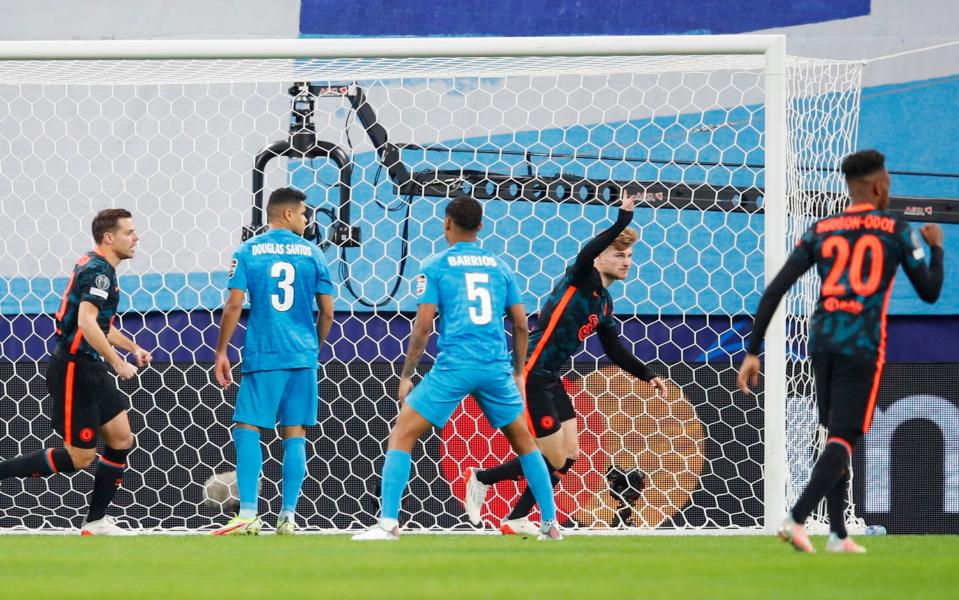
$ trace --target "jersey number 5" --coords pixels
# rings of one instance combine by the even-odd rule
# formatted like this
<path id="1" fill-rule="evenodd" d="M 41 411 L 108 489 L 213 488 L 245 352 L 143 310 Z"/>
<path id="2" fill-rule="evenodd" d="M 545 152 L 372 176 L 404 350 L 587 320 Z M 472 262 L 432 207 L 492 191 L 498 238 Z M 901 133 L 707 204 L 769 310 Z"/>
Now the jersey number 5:
<path id="1" fill-rule="evenodd" d="M 274 309 L 281 312 L 286 312 L 293 306 L 294 300 L 294 289 L 292 285 L 295 279 L 296 272 L 294 268 L 290 263 L 284 262 L 277 262 L 272 264 L 270 272 L 271 277 L 279 279 L 277 283 L 279 288 L 280 294 L 271 294 L 271 303 Z"/>
<path id="2" fill-rule="evenodd" d="M 489 283 L 489 275 L 485 273 L 466 273 L 465 276 L 467 287 L 468 300 L 472 301 L 479 300 L 479 310 L 474 306 L 469 306 L 469 315 L 472 322 L 477 325 L 483 325 L 489 323 L 492 319 L 492 309 L 491 298 L 488 289 L 482 285 Z"/>
<path id="3" fill-rule="evenodd" d="M 883 246 L 878 237 L 872 234 L 867 234 L 860 237 L 850 251 L 850 243 L 845 237 L 838 235 L 830 236 L 824 240 L 821 251 L 824 258 L 835 258 L 832 266 L 822 286 L 821 296 L 841 296 L 847 293 L 847 287 L 838 281 L 849 266 L 848 281 L 854 293 L 861 296 L 871 295 L 877 290 L 882 278 L 884 255 Z M 863 265 L 867 252 L 871 256 L 870 269 L 867 280 L 863 281 Z"/>

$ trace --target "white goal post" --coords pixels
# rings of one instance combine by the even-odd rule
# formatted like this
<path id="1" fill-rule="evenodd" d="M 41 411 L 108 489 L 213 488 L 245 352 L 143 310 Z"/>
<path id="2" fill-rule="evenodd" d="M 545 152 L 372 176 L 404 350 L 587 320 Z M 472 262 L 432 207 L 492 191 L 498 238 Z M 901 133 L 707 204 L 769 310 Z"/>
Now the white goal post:
<path id="1" fill-rule="evenodd" d="M 0 42 L 0 223 L 4 261 L 0 269 L 0 459 L 57 443 L 43 414 L 47 396 L 43 375 L 55 308 L 74 260 L 90 246 L 88 226 L 95 211 L 113 205 L 130 208 L 143 235 L 141 254 L 121 268 L 121 327 L 156 347 L 157 364 L 121 388 L 129 397 L 137 445 L 114 511 L 146 530 L 210 529 L 223 515 L 201 504 L 200 484 L 215 472 L 231 470 L 230 411 L 236 390 L 221 393 L 207 378 L 229 256 L 244 237 L 261 231 L 263 193 L 288 183 L 307 191 L 338 294 L 336 320 L 320 383 L 321 424 L 308 434 L 309 471 L 300 508 L 309 530 L 339 530 L 366 526 L 375 515 L 382 446 L 396 407 L 392 399 L 414 302 L 408 287 L 417 263 L 441 248 L 441 204 L 455 191 L 471 192 L 486 204 L 485 245 L 517 262 L 528 312 L 534 313 L 582 242 L 608 226 L 620 194 L 643 192 L 634 225 L 639 231 L 634 272 L 610 292 L 632 350 L 676 384 L 668 399 L 659 399 L 615 368 L 592 345 L 575 357 L 567 382 L 580 412 L 585 457 L 560 486 L 559 512 L 584 530 L 768 531 L 774 530 L 811 468 L 815 405 L 808 362 L 801 353 L 805 321 L 817 292 L 811 278 L 789 296 L 767 332 L 762 400 L 745 397 L 730 384 L 757 299 L 805 225 L 844 201 L 838 161 L 855 146 L 861 64 L 787 57 L 785 35 L 533 38 L 72 41 Z M 433 433 L 415 453 L 414 477 L 402 510 L 413 529 L 469 531 L 458 502 L 458 475 L 467 464 L 493 464 L 507 453 L 468 401 L 444 434 Z M 91 476 L 0 482 L 0 528 L 63 529 L 78 525 Z M 646 472 L 648 487 L 625 501 L 608 489 L 608 468 Z M 278 504 L 278 446 L 267 431 L 263 509 Z M 493 526 L 521 487 L 497 485 L 487 517 Z"/>

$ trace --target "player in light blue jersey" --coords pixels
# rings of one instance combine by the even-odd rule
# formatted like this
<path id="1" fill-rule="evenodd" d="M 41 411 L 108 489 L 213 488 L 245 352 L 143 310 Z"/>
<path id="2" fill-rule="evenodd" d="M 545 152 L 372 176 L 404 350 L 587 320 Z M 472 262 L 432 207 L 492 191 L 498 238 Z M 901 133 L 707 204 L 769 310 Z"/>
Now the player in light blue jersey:
<path id="1" fill-rule="evenodd" d="M 224 527 L 215 531 L 213 535 L 258 534 L 263 524 L 257 515 L 258 484 L 263 462 L 259 428 L 274 428 L 278 421 L 283 430 L 282 506 L 277 525 L 277 534 L 295 533 L 295 510 L 306 471 L 305 444 L 305 426 L 316 425 L 318 352 L 330 329 L 333 317 L 333 289 L 325 258 L 317 246 L 303 239 L 302 235 L 307 225 L 305 194 L 290 188 L 281 188 L 272 193 L 266 206 L 270 230 L 247 241 L 234 253 L 230 271 L 230 294 L 223 312 L 216 351 L 215 377 L 224 389 L 233 383 L 227 347 L 238 323 L 247 292 L 250 306 L 243 351 L 242 378 L 235 408 L 233 437 L 236 450 L 240 513 Z M 319 315 L 314 319 L 314 306 L 319 306 Z"/>
<path id="2" fill-rule="evenodd" d="M 413 444 L 433 426 L 442 428 L 465 396 L 474 395 L 491 425 L 503 430 L 519 458 L 526 478 L 543 515 L 540 540 L 557 540 L 563 538 L 555 522 L 556 511 L 548 469 L 527 427 L 524 415 L 524 371 L 529 332 L 523 304 L 512 272 L 502 259 L 483 250 L 476 241 L 482 225 L 482 207 L 475 199 L 461 195 L 446 207 L 444 230 L 449 248 L 426 261 L 416 279 L 418 308 L 398 389 L 401 410 L 390 435 L 383 473 L 380 520 L 372 528 L 352 538 L 359 541 L 399 539 L 399 503 L 408 483 Z M 417 387 L 413 388 L 412 377 L 424 351 L 437 313 L 439 317 L 438 355 L 434 366 Z M 513 349 L 511 370 L 502 319 L 505 313 L 513 320 Z"/>

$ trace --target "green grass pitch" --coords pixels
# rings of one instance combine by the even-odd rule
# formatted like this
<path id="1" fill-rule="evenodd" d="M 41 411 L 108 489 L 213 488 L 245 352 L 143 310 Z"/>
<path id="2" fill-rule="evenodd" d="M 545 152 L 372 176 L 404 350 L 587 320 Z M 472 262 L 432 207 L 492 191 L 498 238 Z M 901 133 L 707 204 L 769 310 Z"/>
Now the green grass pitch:
<path id="1" fill-rule="evenodd" d="M 959 536 L 895 536 L 859 539 L 870 551 L 864 556 L 824 554 L 824 538 L 815 538 L 820 554 L 802 556 L 774 538 L 753 536 L 729 537 L 674 536 L 594 537 L 570 535 L 559 544 L 513 537 L 405 535 L 399 542 L 357 543 L 342 535 L 300 535 L 291 539 L 272 536 L 221 538 L 193 536 L 143 536 L 135 538 L 82 538 L 78 536 L 0 536 L 0 598 L 220 597 L 415 598 L 577 598 L 680 598 L 707 599 L 726 598 L 881 599 L 959 597 Z"/>

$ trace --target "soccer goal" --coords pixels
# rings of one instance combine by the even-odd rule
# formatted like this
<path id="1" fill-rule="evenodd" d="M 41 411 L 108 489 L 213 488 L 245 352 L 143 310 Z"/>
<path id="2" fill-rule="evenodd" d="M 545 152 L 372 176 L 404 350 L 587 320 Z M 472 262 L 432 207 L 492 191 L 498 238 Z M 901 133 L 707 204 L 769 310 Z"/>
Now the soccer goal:
<path id="1" fill-rule="evenodd" d="M 56 440 L 44 415 L 44 374 L 58 303 L 74 260 L 91 247 L 91 214 L 110 205 L 129 208 L 142 235 L 138 255 L 121 269 L 121 328 L 154 353 L 155 363 L 121 388 L 129 395 L 136 445 L 114 510 L 138 527 L 163 531 L 212 528 L 224 515 L 202 504 L 202 484 L 211 474 L 235 468 L 229 421 L 237 388 L 221 391 L 210 377 L 219 311 L 224 302 L 229 257 L 240 241 L 263 230 L 263 200 L 271 189 L 288 184 L 307 191 L 315 219 L 309 235 L 324 249 L 337 289 L 335 324 L 322 358 L 320 425 L 308 431 L 308 475 L 299 511 L 308 530 L 360 529 L 375 520 L 386 434 L 398 410 L 394 391 L 416 303 L 410 285 L 420 261 L 444 247 L 441 216 L 448 197 L 462 190 L 484 201 L 483 245 L 513 260 L 532 314 L 583 243 L 614 220 L 616 203 L 625 194 L 642 193 L 633 224 L 640 232 L 630 276 L 610 289 L 632 351 L 672 382 L 666 399 L 609 364 L 592 340 L 573 360 L 565 382 L 580 414 L 582 457 L 558 488 L 557 504 L 566 523 L 591 531 L 749 532 L 774 528 L 808 476 L 817 443 L 812 382 L 804 350 L 807 316 L 818 291 L 807 279 L 771 327 L 766 347 L 764 393 L 751 397 L 735 391 L 735 372 L 764 281 L 779 268 L 798 233 L 813 219 L 839 207 L 845 192 L 836 167 L 854 146 L 859 104 L 860 64 L 786 57 L 783 36 L 725 36 L 330 40 L 0 42 L 0 248 L 0 457 L 36 450 Z M 447 427 L 418 444 L 402 517 L 406 529 L 468 531 L 460 475 L 467 466 L 494 464 L 509 456 L 507 441 L 490 430 L 469 398 Z M 0 528 L 65 529 L 79 525 L 93 476 L 88 472 L 70 476 L 0 482 Z M 280 443 L 267 432 L 261 511 L 277 513 Z M 505 482 L 493 488 L 485 517 L 495 527 L 525 483 Z M 636 470 L 645 474 L 645 489 L 635 489 Z"/>

